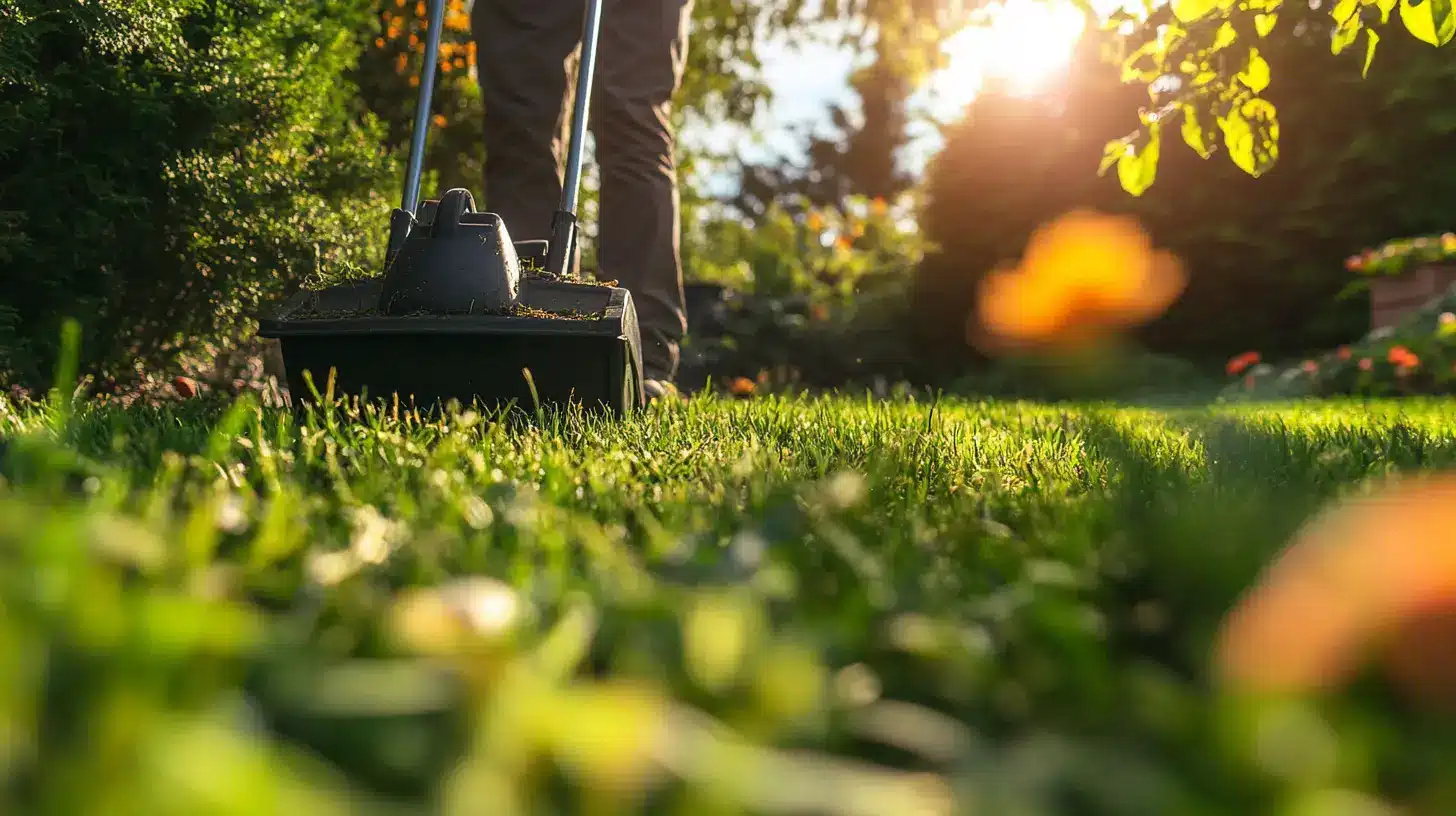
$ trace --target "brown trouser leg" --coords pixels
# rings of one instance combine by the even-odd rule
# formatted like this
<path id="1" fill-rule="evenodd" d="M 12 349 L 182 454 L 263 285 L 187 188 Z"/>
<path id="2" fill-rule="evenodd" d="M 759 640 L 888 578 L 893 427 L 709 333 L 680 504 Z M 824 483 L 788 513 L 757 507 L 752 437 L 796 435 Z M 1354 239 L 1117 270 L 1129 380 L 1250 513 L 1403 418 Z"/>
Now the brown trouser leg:
<path id="1" fill-rule="evenodd" d="M 589 122 L 594 138 L 602 182 L 598 250 L 601 278 L 618 280 L 635 298 L 642 335 L 645 376 L 668 380 L 676 374 L 680 341 L 686 329 L 680 253 L 680 218 L 673 129 L 670 122 L 671 98 L 682 78 L 692 0 L 603 0 L 601 35 Z M 584 0 L 475 0 L 472 23 L 485 111 L 486 168 L 483 195 L 486 209 L 501 215 L 515 240 L 548 238 L 551 217 L 559 203 L 570 116 L 570 93 L 584 19 Z"/>

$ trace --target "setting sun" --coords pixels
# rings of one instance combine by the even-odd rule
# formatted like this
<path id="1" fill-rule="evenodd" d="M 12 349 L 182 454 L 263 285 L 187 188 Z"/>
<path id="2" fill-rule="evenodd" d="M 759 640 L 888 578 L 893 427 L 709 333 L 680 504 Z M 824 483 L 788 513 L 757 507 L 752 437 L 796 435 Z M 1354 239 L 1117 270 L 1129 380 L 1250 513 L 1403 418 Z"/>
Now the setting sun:
<path id="1" fill-rule="evenodd" d="M 935 92 L 954 108 L 968 103 L 990 82 L 1002 83 L 1011 93 L 1036 94 L 1067 70 L 1074 49 L 1085 28 L 1083 14 L 1072 5 L 1051 0 L 1005 0 L 985 8 L 985 22 L 971 25 L 949 37 L 942 47 L 950 63 L 934 78 Z"/>

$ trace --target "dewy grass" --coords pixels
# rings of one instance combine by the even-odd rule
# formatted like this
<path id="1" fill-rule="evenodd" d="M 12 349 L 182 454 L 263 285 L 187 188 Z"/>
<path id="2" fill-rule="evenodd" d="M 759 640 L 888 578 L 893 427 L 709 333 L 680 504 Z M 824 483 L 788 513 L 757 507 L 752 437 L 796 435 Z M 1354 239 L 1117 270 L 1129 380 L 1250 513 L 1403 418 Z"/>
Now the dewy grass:
<path id="1" fill-rule="evenodd" d="M 1260 568 L 1314 510 L 1373 475 L 1456 464 L 1456 405 L 1440 401 L 1160 411 L 999 403 L 877 403 L 837 398 L 722 402 L 702 397 L 619 424 L 560 414 L 529 423 L 466 412 L 431 421 L 398 409 L 295 414 L 193 401 L 169 408 L 77 406 L 71 414 L 0 401 L 4 488 L 0 492 L 0 717 L 5 748 L 0 813 L 356 813 L 367 801 L 381 813 L 1254 813 L 1346 803 L 1435 801 L 1456 767 L 1451 733 L 1372 686 L 1317 701 L 1224 700 L 1210 688 L 1207 657 L 1213 629 Z"/>

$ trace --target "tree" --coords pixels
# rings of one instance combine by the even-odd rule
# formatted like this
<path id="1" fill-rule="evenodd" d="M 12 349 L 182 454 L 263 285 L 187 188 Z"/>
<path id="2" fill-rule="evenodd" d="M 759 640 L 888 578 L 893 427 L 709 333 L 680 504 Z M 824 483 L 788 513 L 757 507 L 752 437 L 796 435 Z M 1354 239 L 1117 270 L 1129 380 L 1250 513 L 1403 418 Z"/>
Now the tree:
<path id="1" fill-rule="evenodd" d="M 945 60 L 940 48 L 946 33 L 969 19 L 970 12 L 964 4 L 942 0 L 861 0 L 847 3 L 825 3 L 822 19 L 850 20 L 854 23 L 845 29 L 841 46 L 870 53 L 872 59 L 850 76 L 849 86 L 858 99 L 858 114 L 838 104 L 830 107 L 831 132 L 826 135 L 808 134 L 804 139 L 805 163 L 801 166 L 789 161 L 739 164 L 739 190 L 732 199 L 734 207 L 749 215 L 762 215 L 774 200 L 800 199 L 817 206 L 841 206 L 852 196 L 889 200 L 913 186 L 915 182 L 898 164 L 899 153 L 908 143 L 908 102 L 918 85 Z"/>
<path id="2" fill-rule="evenodd" d="M 913 186 L 914 180 L 897 165 L 900 151 L 909 142 L 907 104 L 913 89 L 912 81 L 897 63 L 885 39 L 876 40 L 874 60 L 851 76 L 850 87 L 859 99 L 859 116 L 840 104 L 830 107 L 832 130 L 828 135 L 808 135 L 804 145 L 806 160 L 802 167 L 788 160 L 739 164 L 739 188 L 732 198 L 733 207 L 750 216 L 762 216 L 775 201 L 800 199 L 812 206 L 841 207 L 853 196 L 889 200 Z"/>
<path id="3" fill-rule="evenodd" d="M 1141 21 L 1127 12 L 1111 16 L 1105 26 L 1128 33 L 1128 49 L 1117 55 L 1125 82 L 1145 85 L 1151 104 L 1138 112 L 1139 128 L 1133 134 L 1107 142 L 1099 173 L 1116 166 L 1121 187 L 1137 197 L 1154 183 L 1165 134 L 1176 122 L 1184 142 L 1205 159 L 1221 146 L 1233 163 L 1250 176 L 1259 177 L 1268 172 L 1279 159 L 1280 126 L 1277 109 L 1264 93 L 1275 79 L 1259 46 L 1280 24 L 1284 0 L 1173 0 Z M 1408 33 L 1430 46 L 1444 46 L 1456 37 L 1456 15 L 1451 0 L 1335 0 L 1327 16 L 1333 54 L 1339 55 L 1364 38 L 1363 71 L 1368 72 L 1381 38 L 1378 29 L 1387 25 L 1396 9 Z M 1091 16 L 1086 0 L 1074 0 Z"/>

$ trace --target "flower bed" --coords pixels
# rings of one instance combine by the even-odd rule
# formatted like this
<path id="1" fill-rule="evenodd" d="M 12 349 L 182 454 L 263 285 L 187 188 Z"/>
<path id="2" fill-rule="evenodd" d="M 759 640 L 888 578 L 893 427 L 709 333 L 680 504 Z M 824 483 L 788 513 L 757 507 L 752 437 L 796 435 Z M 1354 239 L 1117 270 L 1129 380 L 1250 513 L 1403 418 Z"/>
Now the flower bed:
<path id="1" fill-rule="evenodd" d="M 1330 396 L 1348 395 L 1381 396 L 1456 394 L 1456 285 L 1451 285 L 1438 297 L 1409 313 L 1394 325 L 1374 329 L 1360 341 L 1290 365 L 1275 366 L 1264 362 L 1255 351 L 1242 354 L 1229 361 L 1227 372 L 1232 381 L 1226 394 L 1267 397 Z"/>

